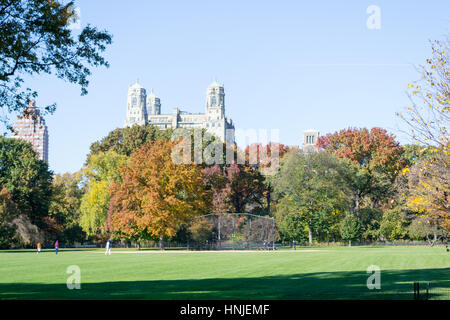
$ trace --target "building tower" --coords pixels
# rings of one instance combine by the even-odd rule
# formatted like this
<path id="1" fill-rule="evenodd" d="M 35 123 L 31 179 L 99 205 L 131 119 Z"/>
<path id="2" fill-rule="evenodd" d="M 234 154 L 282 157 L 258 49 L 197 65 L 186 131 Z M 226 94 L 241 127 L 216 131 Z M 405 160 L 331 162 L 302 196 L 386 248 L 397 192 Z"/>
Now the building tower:
<path id="1" fill-rule="evenodd" d="M 302 147 L 303 151 L 308 153 L 311 152 L 317 152 L 318 150 L 317 144 L 319 136 L 319 131 L 312 129 L 308 130 L 306 130 L 303 134 L 303 143 Z"/>
<path id="2" fill-rule="evenodd" d="M 146 102 L 147 110 L 147 115 L 160 115 L 161 113 L 161 105 L 160 98 L 155 95 L 153 91 L 153 89 L 151 89 L 151 91 L 149 95 L 148 94 Z"/>
<path id="3" fill-rule="evenodd" d="M 206 97 L 207 95 L 206 108 L 206 113 L 211 113 L 220 114 L 223 116 L 225 113 L 225 99 L 224 86 L 218 83 L 217 82 L 215 78 L 213 82 L 207 89 L 207 92 Z"/>
<path id="4" fill-rule="evenodd" d="M 21 139 L 31 143 L 34 150 L 38 153 L 39 159 L 43 161 L 48 162 L 48 158 L 49 138 L 48 129 L 45 123 L 45 120 L 41 117 L 40 112 L 36 107 L 34 99 L 29 104 L 27 108 L 22 116 L 18 117 L 18 119 L 13 127 L 13 132 L 11 136 L 13 138 Z"/>
<path id="5" fill-rule="evenodd" d="M 208 86 L 206 96 L 206 111 L 205 115 L 206 119 L 206 128 L 208 132 L 215 135 L 224 141 L 226 141 L 226 132 L 227 122 L 225 118 L 225 99 L 224 86 L 220 84 L 214 79 L 213 83 Z"/>
<path id="6" fill-rule="evenodd" d="M 135 84 L 129 87 L 128 93 L 127 106 L 127 114 L 125 124 L 126 128 L 134 125 L 134 124 L 141 125 L 145 125 L 147 121 L 146 95 L 146 90 L 141 86 L 137 80 Z"/>

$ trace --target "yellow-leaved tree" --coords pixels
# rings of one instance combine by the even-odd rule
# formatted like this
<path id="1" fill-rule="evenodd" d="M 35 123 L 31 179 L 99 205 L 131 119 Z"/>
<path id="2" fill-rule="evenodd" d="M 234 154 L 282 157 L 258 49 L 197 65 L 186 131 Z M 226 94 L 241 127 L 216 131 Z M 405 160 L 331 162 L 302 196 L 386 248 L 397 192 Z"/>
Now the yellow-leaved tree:
<path id="1" fill-rule="evenodd" d="M 110 206 L 110 186 L 116 181 L 120 180 L 120 176 L 117 169 L 127 161 L 127 157 L 119 154 L 113 151 L 108 151 L 105 153 L 101 152 L 90 157 L 86 166 L 82 171 L 84 182 L 86 185 L 86 191 L 81 200 L 80 213 L 80 224 L 84 231 L 89 235 L 94 235 L 98 233 L 103 233 L 106 231 L 105 226 L 107 217 L 107 213 Z"/>

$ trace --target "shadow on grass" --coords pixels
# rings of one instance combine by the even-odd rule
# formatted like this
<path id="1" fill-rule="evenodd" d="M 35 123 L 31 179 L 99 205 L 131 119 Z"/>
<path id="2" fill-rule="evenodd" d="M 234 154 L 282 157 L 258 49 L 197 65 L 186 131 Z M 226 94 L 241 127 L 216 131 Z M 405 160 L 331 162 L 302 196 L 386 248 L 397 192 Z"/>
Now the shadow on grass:
<path id="1" fill-rule="evenodd" d="M 430 281 L 432 286 L 430 298 L 445 299 L 450 299 L 450 269 L 440 269 L 408 270 L 387 270 L 381 272 L 381 290 L 369 290 L 365 284 L 369 275 L 364 272 L 339 272 L 298 274 L 253 278 L 217 278 L 170 280 L 122 281 L 86 283 L 81 278 L 81 290 L 68 290 L 65 284 L 0 283 L 0 299 L 134 299 L 150 299 L 154 300 L 191 299 L 207 300 L 224 299 L 275 299 L 296 300 L 307 299 L 316 300 L 353 299 L 360 300 L 371 299 L 408 300 L 413 299 L 413 281 Z"/>

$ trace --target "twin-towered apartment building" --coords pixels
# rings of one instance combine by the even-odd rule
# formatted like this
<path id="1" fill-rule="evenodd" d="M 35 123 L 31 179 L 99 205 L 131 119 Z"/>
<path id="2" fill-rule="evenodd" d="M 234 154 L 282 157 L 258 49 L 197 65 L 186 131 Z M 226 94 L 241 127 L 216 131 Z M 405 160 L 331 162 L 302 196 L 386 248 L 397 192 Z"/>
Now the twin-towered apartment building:
<path id="1" fill-rule="evenodd" d="M 147 95 L 146 90 L 137 82 L 133 85 L 129 87 L 128 93 L 126 117 L 125 126 L 140 125 L 152 125 L 160 129 L 179 128 L 204 128 L 208 132 L 216 136 L 228 144 L 233 144 L 235 128 L 232 120 L 226 117 L 225 112 L 225 97 L 224 86 L 215 81 L 207 88 L 206 97 L 206 104 L 205 113 L 189 113 L 174 107 L 171 114 L 161 114 L 161 101 L 152 91 Z"/>

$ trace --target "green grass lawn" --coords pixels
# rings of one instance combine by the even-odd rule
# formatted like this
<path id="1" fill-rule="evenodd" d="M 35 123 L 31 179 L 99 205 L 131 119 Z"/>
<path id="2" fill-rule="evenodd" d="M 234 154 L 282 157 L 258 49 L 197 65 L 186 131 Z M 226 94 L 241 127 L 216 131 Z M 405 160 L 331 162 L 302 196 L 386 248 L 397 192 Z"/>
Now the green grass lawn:
<path id="1" fill-rule="evenodd" d="M 57 255 L 52 251 L 45 251 L 38 255 L 33 251 L 0 251 L 0 299 L 413 299 L 413 281 L 432 281 L 432 298 L 450 299 L 450 254 L 441 247 L 372 247 L 332 248 L 328 248 L 248 252 L 182 252 L 178 251 L 126 253 L 121 249 L 113 249 L 111 256 L 105 256 L 103 250 L 63 250 Z M 67 267 L 75 264 L 81 268 L 81 290 L 69 290 L 65 284 L 70 275 L 66 273 Z M 378 265 L 381 269 L 381 290 L 368 290 L 366 284 L 369 275 L 366 271 L 369 265 Z"/>

